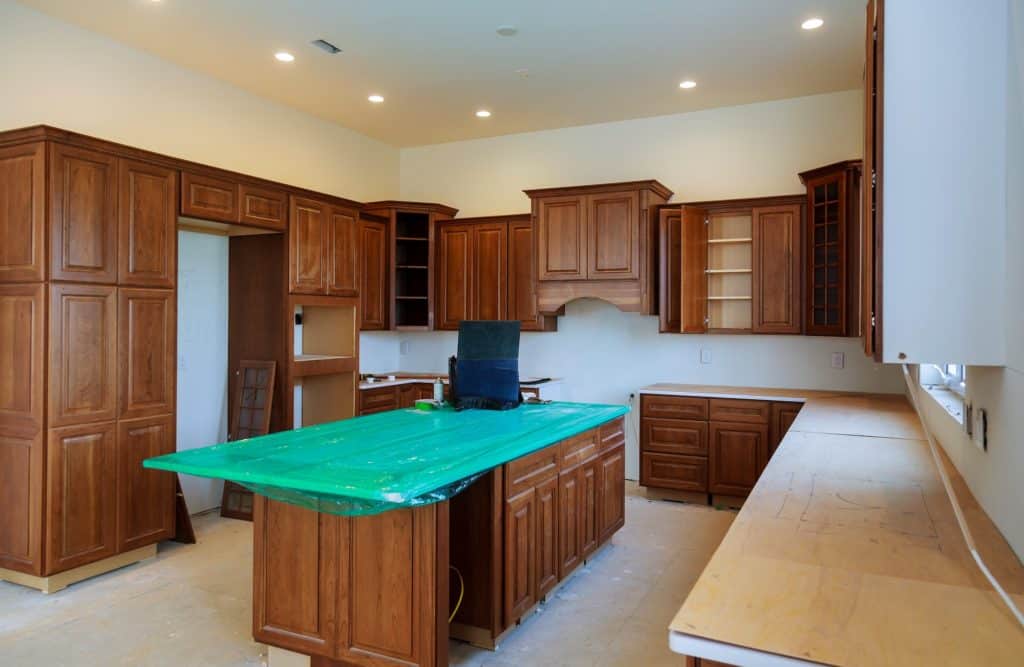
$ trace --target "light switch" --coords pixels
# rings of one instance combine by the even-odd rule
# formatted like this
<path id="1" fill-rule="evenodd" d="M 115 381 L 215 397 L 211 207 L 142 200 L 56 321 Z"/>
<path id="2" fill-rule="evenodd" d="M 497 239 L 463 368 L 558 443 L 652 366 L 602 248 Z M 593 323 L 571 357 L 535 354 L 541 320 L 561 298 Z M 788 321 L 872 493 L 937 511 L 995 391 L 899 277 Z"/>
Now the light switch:
<path id="1" fill-rule="evenodd" d="M 845 366 L 845 354 L 841 352 L 833 352 L 831 356 L 831 367 L 834 369 L 843 369 Z"/>
<path id="2" fill-rule="evenodd" d="M 700 362 L 703 364 L 712 364 L 712 353 L 710 349 L 706 348 L 700 348 Z"/>

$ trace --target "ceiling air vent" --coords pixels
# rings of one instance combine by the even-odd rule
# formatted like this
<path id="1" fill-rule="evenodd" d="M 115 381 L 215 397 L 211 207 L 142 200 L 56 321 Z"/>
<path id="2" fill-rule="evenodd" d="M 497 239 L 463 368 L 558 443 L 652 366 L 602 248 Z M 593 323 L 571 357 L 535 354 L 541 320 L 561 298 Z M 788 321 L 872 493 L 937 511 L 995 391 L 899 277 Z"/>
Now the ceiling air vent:
<path id="1" fill-rule="evenodd" d="M 323 39 L 315 39 L 311 44 L 329 54 L 333 55 L 341 52 L 341 49 L 329 42 Z"/>

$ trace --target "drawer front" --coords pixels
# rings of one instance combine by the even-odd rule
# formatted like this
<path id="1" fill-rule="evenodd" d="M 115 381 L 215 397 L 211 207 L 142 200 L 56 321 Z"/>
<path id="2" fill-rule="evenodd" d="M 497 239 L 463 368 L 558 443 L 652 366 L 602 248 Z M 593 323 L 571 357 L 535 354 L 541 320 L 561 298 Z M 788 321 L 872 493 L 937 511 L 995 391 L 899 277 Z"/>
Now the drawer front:
<path id="1" fill-rule="evenodd" d="M 395 409 L 397 408 L 396 392 L 394 387 L 387 387 L 375 389 L 361 390 L 360 395 L 360 413 L 378 412 Z"/>
<path id="2" fill-rule="evenodd" d="M 528 489 L 533 487 L 551 477 L 557 475 L 559 467 L 560 442 L 535 452 L 519 458 L 506 464 L 504 473 L 506 488 L 506 498 L 510 498 Z"/>
<path id="3" fill-rule="evenodd" d="M 651 487 L 700 492 L 707 492 L 708 486 L 708 467 L 706 458 L 691 456 L 643 452 L 641 456 L 641 485 Z"/>
<path id="4" fill-rule="evenodd" d="M 767 401 L 732 399 L 710 399 L 710 420 L 737 423 L 745 423 L 768 424 L 770 419 L 771 404 Z"/>
<path id="5" fill-rule="evenodd" d="M 605 452 L 625 444 L 625 420 L 623 416 L 613 421 L 605 424 L 600 427 L 600 452 Z"/>
<path id="6" fill-rule="evenodd" d="M 598 441 L 599 429 L 594 429 L 565 440 L 560 443 L 560 467 L 561 471 L 567 471 L 597 455 L 599 451 Z"/>
<path id="7" fill-rule="evenodd" d="M 708 420 L 708 399 L 676 396 L 642 395 L 641 404 L 641 417 L 677 419 Z"/>
<path id="8" fill-rule="evenodd" d="M 641 422 L 641 451 L 703 456 L 707 456 L 708 448 L 708 423 L 701 421 L 643 418 Z"/>

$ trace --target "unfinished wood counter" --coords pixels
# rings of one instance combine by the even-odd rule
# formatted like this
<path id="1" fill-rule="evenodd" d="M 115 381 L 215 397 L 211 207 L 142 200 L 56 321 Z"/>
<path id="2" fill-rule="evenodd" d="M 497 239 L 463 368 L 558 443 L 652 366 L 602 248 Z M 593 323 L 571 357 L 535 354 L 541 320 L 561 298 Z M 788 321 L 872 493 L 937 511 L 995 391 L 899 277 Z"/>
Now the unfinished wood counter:
<path id="1" fill-rule="evenodd" d="M 745 665 L 1020 665 L 1024 655 L 1024 633 L 975 564 L 962 537 L 916 414 L 904 396 L 655 384 L 644 393 L 803 400 L 805 404 L 708 565 L 671 623 L 669 640 L 672 650 L 695 658 Z M 1020 606 L 1024 601 L 1024 568 L 948 460 L 943 460 L 985 562 Z"/>

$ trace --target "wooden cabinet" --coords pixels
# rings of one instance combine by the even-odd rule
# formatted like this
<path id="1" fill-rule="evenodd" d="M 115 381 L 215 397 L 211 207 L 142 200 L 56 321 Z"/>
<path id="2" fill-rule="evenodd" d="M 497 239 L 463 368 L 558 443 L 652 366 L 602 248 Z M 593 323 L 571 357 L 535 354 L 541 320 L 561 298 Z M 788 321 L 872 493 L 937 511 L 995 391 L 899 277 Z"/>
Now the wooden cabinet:
<path id="1" fill-rule="evenodd" d="M 644 444 L 645 451 L 675 454 L 702 456 L 707 456 L 708 448 L 708 423 L 704 421 L 669 419 L 643 418 L 641 427 L 642 431 L 641 438 Z"/>
<path id="2" fill-rule="evenodd" d="M 537 283 L 536 255 L 534 251 L 534 224 L 528 215 L 508 219 L 508 268 L 507 287 L 508 308 L 507 317 L 511 320 L 520 320 L 522 331 L 554 331 L 558 321 L 552 316 L 541 315 L 538 310 L 536 289 Z"/>
<path id="3" fill-rule="evenodd" d="M 50 187 L 51 205 L 49 221 L 50 239 L 50 278 L 54 280 L 112 284 L 118 281 L 118 171 L 117 158 L 109 154 L 58 144 L 50 144 Z"/>
<path id="4" fill-rule="evenodd" d="M 46 296 L 43 283 L 30 284 L 0 285 L 0 433 L 17 433 L 32 436 L 40 432 L 44 425 L 46 325 Z"/>
<path id="5" fill-rule="evenodd" d="M 564 578 L 583 562 L 582 553 L 582 515 L 580 507 L 581 496 L 579 468 L 559 473 L 558 481 L 558 532 L 557 536 L 559 567 L 559 579 Z"/>
<path id="6" fill-rule="evenodd" d="M 261 227 L 281 231 L 285 230 L 287 226 L 288 206 L 288 198 L 284 191 L 242 183 L 239 187 L 239 224 Z"/>
<path id="7" fill-rule="evenodd" d="M 553 475 L 535 487 L 536 541 L 537 596 L 542 598 L 552 589 L 559 580 L 558 507 L 558 491 L 559 483 L 557 475 Z"/>
<path id="8" fill-rule="evenodd" d="M 713 493 L 740 496 L 746 496 L 753 487 L 765 466 L 768 458 L 768 428 L 766 424 L 710 422 L 709 458 L 709 491 Z"/>
<path id="9" fill-rule="evenodd" d="M 359 390 L 359 414 L 364 415 L 393 410 L 399 408 L 396 392 L 396 387 L 392 386 Z"/>
<path id="10" fill-rule="evenodd" d="M 360 280 L 360 330 L 386 330 L 388 326 L 388 245 L 387 222 L 374 216 L 361 215 L 359 220 Z"/>
<path id="11" fill-rule="evenodd" d="M 599 510 L 601 501 L 600 490 L 600 460 L 595 457 L 581 464 L 580 471 L 580 506 L 582 545 L 581 550 L 582 556 L 585 560 L 597 550 L 601 536 Z"/>
<path id="12" fill-rule="evenodd" d="M 625 447 L 621 445 L 602 454 L 600 461 L 599 476 L 599 497 L 598 517 L 599 541 L 604 541 L 625 524 Z"/>
<path id="13" fill-rule="evenodd" d="M 178 173 L 173 169 L 128 159 L 119 159 L 118 212 L 118 283 L 124 285 L 171 288 L 176 283 L 176 240 Z"/>
<path id="14" fill-rule="evenodd" d="M 802 295 L 802 233 L 801 207 L 797 205 L 778 206 L 754 208 L 752 213 L 753 225 L 753 281 L 752 308 L 753 316 L 752 329 L 754 333 L 800 334 L 802 329 L 801 311 Z"/>
<path id="15" fill-rule="evenodd" d="M 290 292 L 305 294 L 341 296 L 356 296 L 358 291 L 359 233 L 356 209 L 345 208 L 328 202 L 298 197 L 290 197 Z"/>
<path id="16" fill-rule="evenodd" d="M 110 421 L 54 429 L 50 430 L 47 451 L 47 497 L 46 501 L 47 531 L 46 573 L 51 574 L 114 555 L 117 551 L 117 483 L 116 423 Z"/>
<path id="17" fill-rule="evenodd" d="M 642 450 L 641 457 L 640 484 L 648 487 L 697 492 L 708 492 L 708 460 L 706 456 L 690 456 L 670 454 L 661 454 Z"/>
<path id="18" fill-rule="evenodd" d="M 0 283 L 41 281 L 45 279 L 46 231 L 46 144 L 39 142 L 0 148 L 0 240 Z"/>
<path id="19" fill-rule="evenodd" d="M 506 625 L 511 625 L 529 609 L 537 600 L 537 564 L 536 491 L 531 487 L 507 499 L 505 507 L 505 541 L 504 552 L 505 608 L 504 613 Z"/>
<path id="20" fill-rule="evenodd" d="M 508 282 L 508 226 L 503 223 L 484 223 L 474 226 L 472 255 L 473 259 L 472 271 L 473 319 L 482 320 L 508 320 L 507 294 Z"/>
<path id="21" fill-rule="evenodd" d="M 116 450 L 117 472 L 117 541 L 121 551 L 126 551 L 174 537 L 175 526 L 175 475 L 169 472 L 145 469 L 141 464 L 145 459 L 175 452 L 174 415 L 119 421 Z"/>
<path id="22" fill-rule="evenodd" d="M 123 288 L 119 290 L 118 338 L 120 379 L 119 386 L 119 418 L 128 419 L 172 413 L 174 408 L 176 372 L 176 313 L 174 293 L 168 290 L 155 290 Z"/>
<path id="23" fill-rule="evenodd" d="M 773 402 L 771 405 L 771 416 L 769 437 L 768 458 L 771 458 L 795 420 L 802 406 L 802 403 L 792 402 Z"/>
<path id="24" fill-rule="evenodd" d="M 181 213 L 186 216 L 230 223 L 239 221 L 239 195 L 237 183 L 224 179 L 183 171 L 181 175 Z"/>
<path id="25" fill-rule="evenodd" d="M 536 249 L 539 311 L 552 314 L 574 298 L 593 297 L 605 299 L 625 311 L 652 313 L 657 311 L 656 272 L 654 253 L 658 223 L 648 219 L 650 209 L 667 201 L 672 193 L 656 180 L 601 185 L 527 190 L 526 194 L 531 198 L 537 236 Z"/>
<path id="26" fill-rule="evenodd" d="M 326 289 L 327 295 L 340 296 L 358 296 L 359 263 L 358 240 L 359 230 L 356 210 L 330 206 L 328 210 L 329 239 L 328 254 L 325 264 L 328 272 Z"/>
<path id="27" fill-rule="evenodd" d="M 806 334 L 845 336 L 859 334 L 859 284 L 855 278 L 860 259 L 860 160 L 840 162 L 799 174 L 807 189 L 806 271 L 805 276 L 808 295 L 805 308 Z"/>
<path id="28" fill-rule="evenodd" d="M 881 0 L 869 0 L 866 7 L 864 99 L 865 108 L 864 127 L 862 210 L 860 273 L 860 324 L 865 354 L 882 363 L 882 205 L 883 167 L 882 163 L 883 143 L 883 76 L 882 63 L 884 36 L 883 16 L 884 8 Z"/>
<path id="29" fill-rule="evenodd" d="M 474 230 L 473 225 L 462 223 L 448 223 L 440 227 L 439 233 L 437 269 L 439 276 L 437 281 L 438 293 L 435 300 L 435 326 L 439 329 L 457 330 L 460 321 L 475 319 L 474 314 L 475 309 L 472 278 L 474 260 L 473 253 L 473 242 Z"/>

